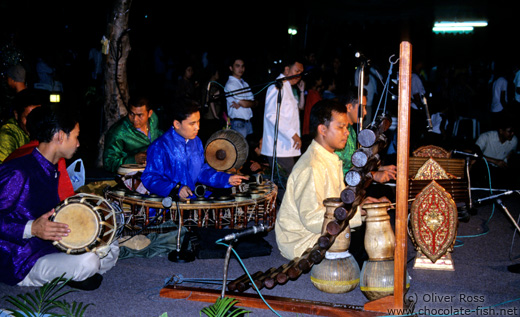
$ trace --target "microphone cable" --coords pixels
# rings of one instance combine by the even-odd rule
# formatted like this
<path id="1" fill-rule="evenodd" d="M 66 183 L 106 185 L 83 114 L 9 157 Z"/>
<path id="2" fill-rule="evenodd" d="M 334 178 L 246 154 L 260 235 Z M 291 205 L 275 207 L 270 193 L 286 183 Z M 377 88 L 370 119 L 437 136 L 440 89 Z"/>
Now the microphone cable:
<path id="1" fill-rule="evenodd" d="M 254 287 L 261 299 L 272 312 L 279 317 L 281 317 L 267 302 L 256 285 L 245 265 L 238 254 L 237 253 L 232 246 L 229 245 L 222 242 L 217 241 L 216 244 L 219 244 L 231 249 L 235 255 L 237 259 L 249 278 L 253 287 Z"/>
<path id="2" fill-rule="evenodd" d="M 457 236 L 456 239 L 461 238 L 472 238 L 479 237 L 485 235 L 489 233 L 489 224 L 494 215 L 495 211 L 495 204 L 493 204 L 491 214 L 487 220 L 483 225 L 484 230 L 482 233 L 471 235 L 461 236 Z M 486 164 L 489 180 L 489 186 L 490 194 L 493 194 L 491 175 L 489 167 L 487 160 L 483 157 L 484 161 Z M 460 241 L 456 240 L 458 242 L 462 244 L 456 245 L 453 247 L 459 247 L 464 245 L 464 243 Z"/>

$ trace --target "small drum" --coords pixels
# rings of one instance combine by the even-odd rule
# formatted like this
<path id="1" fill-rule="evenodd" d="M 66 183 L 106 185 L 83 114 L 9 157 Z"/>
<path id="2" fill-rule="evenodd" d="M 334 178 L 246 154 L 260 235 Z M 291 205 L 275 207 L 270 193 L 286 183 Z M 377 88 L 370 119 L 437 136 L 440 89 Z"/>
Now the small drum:
<path id="1" fill-rule="evenodd" d="M 126 175 L 131 173 L 142 172 L 143 172 L 146 166 L 143 164 L 122 164 L 118 169 L 117 173 L 120 175 Z"/>
<path id="2" fill-rule="evenodd" d="M 68 254 L 79 254 L 87 252 L 97 252 L 101 248 L 110 245 L 113 241 L 121 236 L 124 225 L 124 216 L 122 211 L 117 204 L 110 203 L 102 197 L 89 194 L 82 193 L 70 197 L 64 200 L 59 206 L 55 208 L 55 213 L 51 216 L 51 221 L 68 224 L 71 231 L 67 237 L 63 237 L 62 240 L 53 242 L 57 248 Z"/>

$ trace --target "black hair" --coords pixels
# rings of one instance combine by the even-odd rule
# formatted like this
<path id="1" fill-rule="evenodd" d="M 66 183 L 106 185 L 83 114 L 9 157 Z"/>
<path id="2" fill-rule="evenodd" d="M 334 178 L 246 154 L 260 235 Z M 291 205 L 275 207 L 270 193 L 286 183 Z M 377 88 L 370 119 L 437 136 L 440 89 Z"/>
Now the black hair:
<path id="1" fill-rule="evenodd" d="M 53 110 L 49 105 L 44 105 L 31 111 L 27 118 L 27 128 L 30 135 L 31 139 L 46 143 L 50 143 L 57 132 L 62 131 L 69 135 L 71 131 L 75 128 L 78 121 L 76 116 L 72 111 L 64 109 L 62 110 Z"/>
<path id="2" fill-rule="evenodd" d="M 512 116 L 507 112 L 503 113 L 504 114 L 499 115 L 499 119 L 497 123 L 497 131 L 500 130 L 506 130 L 510 128 L 515 132 L 515 122 Z"/>
<path id="3" fill-rule="evenodd" d="M 310 122 L 309 127 L 310 133 L 314 136 L 316 136 L 318 125 L 322 124 L 328 127 L 331 121 L 333 116 L 333 112 L 340 113 L 346 113 L 347 110 L 345 105 L 337 101 L 328 99 L 318 101 L 312 108 L 310 115 Z"/>
<path id="4" fill-rule="evenodd" d="M 49 96 L 48 91 L 47 93 L 41 90 L 30 88 L 26 88 L 17 94 L 15 99 L 13 111 L 14 111 L 20 116 L 24 112 L 27 107 L 35 105 L 41 106 L 39 105 L 47 104 Z"/>
<path id="5" fill-rule="evenodd" d="M 322 82 L 322 87 L 323 85 L 324 74 L 322 70 L 318 68 L 313 68 L 313 69 L 309 71 L 307 76 L 306 79 L 306 85 L 308 82 L 308 86 L 310 87 L 314 87 L 321 78 Z"/>
<path id="6" fill-rule="evenodd" d="M 188 118 L 191 114 L 195 113 L 200 111 L 198 104 L 191 101 L 187 99 L 183 99 L 175 104 L 173 111 L 173 121 L 177 121 L 181 122 Z"/>
<path id="7" fill-rule="evenodd" d="M 298 54 L 288 54 L 282 61 L 283 68 L 284 67 L 291 67 L 296 63 L 300 63 L 303 65 L 305 62 L 305 57 Z"/>
<path id="8" fill-rule="evenodd" d="M 342 104 L 346 106 L 348 104 L 353 104 L 353 105 L 359 102 L 358 89 L 358 87 L 354 86 L 353 87 L 349 87 L 345 92 L 338 97 L 338 101 Z M 366 89 L 363 90 L 364 94 L 365 96 L 366 94 Z"/>
<path id="9" fill-rule="evenodd" d="M 153 109 L 152 108 L 150 102 L 150 101 L 147 97 L 139 95 L 135 96 L 137 97 L 132 97 L 129 99 L 128 106 L 129 104 L 128 110 L 130 110 L 130 107 L 140 107 L 145 106 L 148 111 Z"/>
<path id="10" fill-rule="evenodd" d="M 227 61 L 227 65 L 228 67 L 232 67 L 234 65 L 235 61 L 240 60 L 244 62 L 244 64 L 246 64 L 246 60 L 243 57 L 239 56 L 234 56 L 230 57 Z"/>

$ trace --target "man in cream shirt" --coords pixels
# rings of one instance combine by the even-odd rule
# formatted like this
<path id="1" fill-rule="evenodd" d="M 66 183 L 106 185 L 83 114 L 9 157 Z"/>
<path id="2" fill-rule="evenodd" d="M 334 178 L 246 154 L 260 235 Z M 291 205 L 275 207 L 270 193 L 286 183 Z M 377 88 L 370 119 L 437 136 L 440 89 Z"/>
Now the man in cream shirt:
<path id="1" fill-rule="evenodd" d="M 349 135 L 346 108 L 343 104 L 330 100 L 322 100 L 315 104 L 311 111 L 310 124 L 310 131 L 314 131 L 314 138 L 308 148 L 295 165 L 288 179 L 286 191 L 276 220 L 275 229 L 277 245 L 283 257 L 291 260 L 302 255 L 304 251 L 316 243 L 321 234 L 326 209 L 323 203 L 326 198 L 340 197 L 341 192 L 345 187 L 342 169 L 342 162 L 333 151 L 344 148 Z M 350 221 L 351 227 L 359 227 L 362 223 L 360 211 Z M 373 202 L 378 200 L 368 196 L 364 202 Z M 378 201 L 387 200 L 386 198 L 382 198 Z"/>

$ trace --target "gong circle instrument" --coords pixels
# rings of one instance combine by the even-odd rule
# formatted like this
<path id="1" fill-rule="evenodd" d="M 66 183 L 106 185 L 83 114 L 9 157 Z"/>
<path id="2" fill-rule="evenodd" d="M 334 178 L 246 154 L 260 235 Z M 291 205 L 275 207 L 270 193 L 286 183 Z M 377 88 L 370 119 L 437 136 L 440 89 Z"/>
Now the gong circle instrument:
<path id="1" fill-rule="evenodd" d="M 268 180 L 261 185 L 254 183 L 248 184 L 239 192 L 233 193 L 228 196 L 212 197 L 205 197 L 201 196 L 174 204 L 169 208 L 165 208 L 162 203 L 163 198 L 156 195 L 146 195 L 117 186 L 105 189 L 105 197 L 122 208 L 127 218 L 127 225 L 137 228 L 142 228 L 150 225 L 155 215 L 160 211 L 164 216 L 161 220 L 162 224 L 170 219 L 175 223 L 180 223 L 186 227 L 214 227 L 218 229 L 227 228 L 231 229 L 246 228 L 249 222 L 253 221 L 255 225 L 262 224 L 269 228 L 274 226 L 276 215 L 276 206 L 277 186 Z M 177 205 L 180 212 L 177 212 Z M 154 228 L 148 231 L 153 232 Z"/>
<path id="2" fill-rule="evenodd" d="M 238 169 L 243 166 L 247 159 L 249 150 L 248 144 L 244 137 L 238 132 L 234 130 L 228 129 L 226 130 L 220 130 L 211 135 L 206 144 L 205 149 L 205 158 L 208 164 L 216 170 L 220 171 L 224 171 L 232 169 Z"/>
<path id="3" fill-rule="evenodd" d="M 55 208 L 55 211 L 50 220 L 56 222 L 64 223 L 69 226 L 70 232 L 67 236 L 58 241 L 52 242 L 56 247 L 67 254 L 79 254 L 87 252 L 96 252 L 101 248 L 109 245 L 115 240 L 120 237 L 124 226 L 124 217 L 121 208 L 116 204 L 112 203 L 100 196 L 89 194 L 81 193 L 68 198 Z"/>

